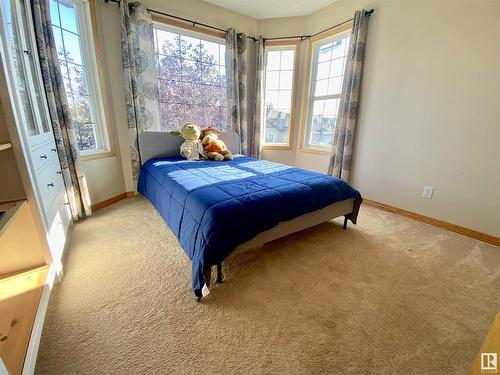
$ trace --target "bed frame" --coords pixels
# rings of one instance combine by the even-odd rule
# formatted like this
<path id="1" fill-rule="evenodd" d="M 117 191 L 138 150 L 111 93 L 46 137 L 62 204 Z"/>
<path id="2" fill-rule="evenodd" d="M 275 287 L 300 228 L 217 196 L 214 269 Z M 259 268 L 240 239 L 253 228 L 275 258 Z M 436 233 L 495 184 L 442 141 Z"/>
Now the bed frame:
<path id="1" fill-rule="evenodd" d="M 251 240 L 240 245 L 233 251 L 232 255 L 262 246 L 267 243 L 290 234 L 306 229 L 331 220 L 338 217 L 344 216 L 343 230 L 347 230 L 347 221 L 350 220 L 355 224 L 360 203 L 351 198 L 341 201 L 335 203 L 318 210 L 299 216 L 291 220 L 280 223 L 276 226 L 259 234 Z M 179 155 L 179 150 L 180 146 L 183 142 L 182 138 L 162 132 L 144 132 L 139 134 L 139 144 L 141 163 L 143 164 L 148 160 L 152 158 L 174 156 Z M 221 133 L 220 137 L 226 144 L 229 150 L 235 153 L 240 153 L 240 138 L 238 134 L 234 132 Z M 220 262 L 217 266 L 217 275 L 216 279 L 217 283 L 222 283 L 223 279 L 222 270 L 222 265 Z M 212 272 L 211 267 L 207 267 L 204 272 L 207 285 L 209 288 Z"/>

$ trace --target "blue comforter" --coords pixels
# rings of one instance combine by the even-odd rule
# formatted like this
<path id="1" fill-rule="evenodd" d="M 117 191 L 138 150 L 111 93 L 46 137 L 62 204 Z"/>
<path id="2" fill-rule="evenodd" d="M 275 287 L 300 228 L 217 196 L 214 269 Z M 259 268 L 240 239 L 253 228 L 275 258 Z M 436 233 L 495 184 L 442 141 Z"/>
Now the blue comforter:
<path id="1" fill-rule="evenodd" d="M 288 220 L 345 199 L 356 198 L 355 212 L 348 218 L 355 222 L 361 198 L 359 192 L 340 179 L 326 175 L 262 160 L 236 155 L 234 161 L 191 161 L 178 157 L 174 157 L 149 160 L 142 166 L 137 189 L 151 201 L 178 239 L 181 246 L 192 261 L 192 284 L 195 295 L 201 297 L 201 290 L 205 282 L 203 270 L 222 261 L 239 245 L 251 239 L 261 232 L 276 226 L 279 222 Z"/>

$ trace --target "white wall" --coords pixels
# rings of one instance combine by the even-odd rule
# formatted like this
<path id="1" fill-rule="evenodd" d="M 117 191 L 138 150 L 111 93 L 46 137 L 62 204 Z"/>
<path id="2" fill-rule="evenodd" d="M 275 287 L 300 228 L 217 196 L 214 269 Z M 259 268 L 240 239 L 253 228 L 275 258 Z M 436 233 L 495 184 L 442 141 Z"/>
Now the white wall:
<path id="1" fill-rule="evenodd" d="M 500 2 L 495 0 L 467 1 L 444 0 L 436 1 L 421 0 L 417 1 L 351 1 L 341 0 L 309 18 L 310 31 L 313 32 L 351 17 L 355 9 L 375 7 L 375 13 L 370 20 L 359 117 L 356 136 L 351 183 L 369 198 L 500 237 L 500 47 L 500 25 L 497 16 L 500 12 Z M 435 193 L 432 200 L 421 199 L 423 185 L 434 185 Z M 307 167 L 309 161 L 302 157 L 301 164 Z"/>

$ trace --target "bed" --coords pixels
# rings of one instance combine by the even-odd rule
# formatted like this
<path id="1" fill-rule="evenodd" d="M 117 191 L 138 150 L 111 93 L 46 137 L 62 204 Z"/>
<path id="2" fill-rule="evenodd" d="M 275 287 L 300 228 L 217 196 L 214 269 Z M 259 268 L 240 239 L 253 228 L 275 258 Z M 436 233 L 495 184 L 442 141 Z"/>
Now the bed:
<path id="1" fill-rule="evenodd" d="M 178 239 L 181 246 L 192 262 L 192 289 L 199 301 L 209 291 L 212 266 L 217 266 L 217 281 L 222 282 L 222 262 L 232 254 L 260 246 L 265 243 L 343 215 L 345 230 L 348 218 L 355 224 L 362 199 L 360 193 L 342 180 L 330 176 L 263 160 L 259 160 L 237 154 L 233 161 L 190 161 L 178 156 L 179 145 L 183 142 L 180 138 L 165 133 L 147 132 L 139 136 L 142 163 L 137 190 L 150 201 Z M 232 150 L 238 151 L 238 136 L 234 133 L 223 133 L 221 137 Z"/>

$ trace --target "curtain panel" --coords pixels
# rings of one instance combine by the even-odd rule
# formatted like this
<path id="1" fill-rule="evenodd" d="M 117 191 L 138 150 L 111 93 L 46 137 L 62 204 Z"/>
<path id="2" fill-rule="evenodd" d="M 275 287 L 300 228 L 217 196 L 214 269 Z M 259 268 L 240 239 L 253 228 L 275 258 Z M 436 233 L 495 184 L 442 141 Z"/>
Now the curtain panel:
<path id="1" fill-rule="evenodd" d="M 263 124 L 264 116 L 263 112 L 264 90 L 264 40 L 261 34 L 256 42 L 256 68 L 255 89 L 254 104 L 255 102 L 254 113 L 254 117 L 250 131 L 249 148 L 249 156 L 260 158 L 261 152 L 261 133 Z"/>
<path id="2" fill-rule="evenodd" d="M 364 58 L 367 29 L 369 16 L 365 10 L 355 12 L 350 39 L 350 44 L 347 59 L 341 97 L 339 107 L 339 112 L 334 132 L 332 148 L 328 170 L 328 174 L 341 178 L 347 181 L 349 177 L 354 134 L 358 111 L 360 85 Z"/>
<path id="3" fill-rule="evenodd" d="M 233 28 L 227 30 L 226 41 L 225 69 L 226 73 L 227 100 L 228 122 L 230 128 L 240 135 L 241 149 L 242 154 L 248 155 L 248 150 L 247 135 L 248 131 L 247 124 L 246 97 L 246 59 L 245 55 L 247 46 L 247 38 L 245 33 L 237 33 Z"/>
<path id="4" fill-rule="evenodd" d="M 126 0 L 122 0 L 120 8 L 121 16 L 121 44 L 123 76 L 124 74 L 125 98 L 129 138 L 129 145 L 132 167 L 132 174 L 135 182 L 138 178 L 141 164 L 139 142 L 139 134 L 145 131 L 161 131 L 158 82 L 154 56 L 154 36 L 152 19 L 145 6 L 138 2 L 130 2 Z"/>
<path id="5" fill-rule="evenodd" d="M 80 164 L 80 153 L 75 129 L 71 117 L 67 96 L 65 90 L 52 28 L 48 0 L 32 0 L 31 5 L 39 59 L 51 122 L 63 178 L 73 220 L 78 222 L 91 214 L 90 201 L 86 179 Z"/>

